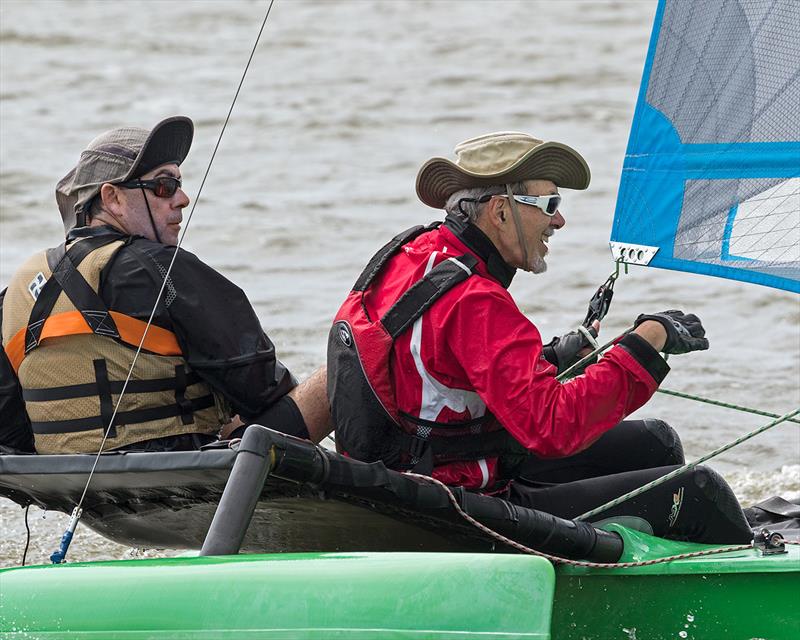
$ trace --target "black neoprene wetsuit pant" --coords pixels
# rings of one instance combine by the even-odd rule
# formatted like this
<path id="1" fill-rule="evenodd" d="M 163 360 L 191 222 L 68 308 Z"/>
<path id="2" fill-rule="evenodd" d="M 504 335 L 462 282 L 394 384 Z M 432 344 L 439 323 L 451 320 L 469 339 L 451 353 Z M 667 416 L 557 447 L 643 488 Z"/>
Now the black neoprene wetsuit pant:
<path id="1" fill-rule="evenodd" d="M 523 464 L 509 490 L 508 498 L 511 502 L 569 519 L 574 518 L 672 471 L 684 462 L 683 450 L 676 432 L 661 420 L 626 420 L 606 433 L 587 449 L 573 456 L 560 459 L 542 459 L 532 456 Z M 698 542 L 728 544 L 746 544 L 752 539 L 751 529 L 734 494 L 724 479 L 711 469 L 700 466 L 619 505 L 594 516 L 590 521 L 596 524 L 611 520 L 664 537 Z"/>

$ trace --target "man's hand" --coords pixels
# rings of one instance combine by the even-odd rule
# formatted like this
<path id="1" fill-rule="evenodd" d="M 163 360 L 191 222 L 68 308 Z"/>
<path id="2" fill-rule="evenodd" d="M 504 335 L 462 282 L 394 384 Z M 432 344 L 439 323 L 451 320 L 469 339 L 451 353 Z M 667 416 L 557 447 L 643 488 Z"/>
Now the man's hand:
<path id="1" fill-rule="evenodd" d="M 669 310 L 654 314 L 642 314 L 636 319 L 634 332 L 649 342 L 654 348 L 667 354 L 681 354 L 699 350 L 705 350 L 709 348 L 709 343 L 705 337 L 705 331 L 699 318 L 693 314 L 685 314 L 679 310 Z M 653 324 L 660 324 L 663 331 Z"/>
<path id="2" fill-rule="evenodd" d="M 584 335 L 576 330 L 559 337 L 554 337 L 548 344 L 544 345 L 543 354 L 549 362 L 557 367 L 557 374 L 561 373 L 592 351 L 592 346 Z M 600 325 L 599 321 L 594 321 L 587 331 L 594 337 L 598 336 Z"/>

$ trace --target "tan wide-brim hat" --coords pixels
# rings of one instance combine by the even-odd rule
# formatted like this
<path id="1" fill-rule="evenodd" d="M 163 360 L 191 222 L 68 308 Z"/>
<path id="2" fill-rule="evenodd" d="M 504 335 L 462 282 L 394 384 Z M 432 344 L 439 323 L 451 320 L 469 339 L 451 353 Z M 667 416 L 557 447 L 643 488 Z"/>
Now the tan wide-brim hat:
<path id="1" fill-rule="evenodd" d="M 542 141 L 524 133 L 514 132 L 495 132 L 464 141 L 455 147 L 456 163 L 441 157 L 432 158 L 423 165 L 418 174 L 416 184 L 417 195 L 422 202 L 433 208 L 442 209 L 451 195 L 462 189 L 503 184 L 538 179 L 551 181 L 561 188 L 586 189 L 590 181 L 590 171 L 585 159 L 576 151 L 563 143 Z"/>
<path id="2" fill-rule="evenodd" d="M 150 129 L 127 127 L 110 130 L 96 137 L 81 154 L 78 164 L 59 181 L 56 187 L 56 198 L 66 233 L 76 225 L 78 215 L 86 209 L 105 183 L 120 183 L 136 178 L 162 165 L 172 163 L 180 165 L 188 154 L 193 140 L 194 127 L 191 119 L 183 116 L 173 116 L 163 120 Z"/>

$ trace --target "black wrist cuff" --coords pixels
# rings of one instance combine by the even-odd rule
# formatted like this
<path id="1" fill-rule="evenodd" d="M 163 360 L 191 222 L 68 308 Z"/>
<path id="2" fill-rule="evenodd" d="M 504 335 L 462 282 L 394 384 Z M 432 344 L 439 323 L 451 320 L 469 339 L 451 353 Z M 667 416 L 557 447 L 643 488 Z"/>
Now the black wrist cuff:
<path id="1" fill-rule="evenodd" d="M 659 386 L 670 370 L 669 365 L 653 347 L 649 342 L 637 334 L 629 333 L 620 340 L 617 344 L 622 347 L 632 355 L 648 372 L 652 377 Z"/>
<path id="2" fill-rule="evenodd" d="M 544 346 L 542 350 L 542 354 L 547 361 L 551 364 L 557 367 L 559 366 L 558 360 L 553 344 L 553 340 L 552 342 Z"/>

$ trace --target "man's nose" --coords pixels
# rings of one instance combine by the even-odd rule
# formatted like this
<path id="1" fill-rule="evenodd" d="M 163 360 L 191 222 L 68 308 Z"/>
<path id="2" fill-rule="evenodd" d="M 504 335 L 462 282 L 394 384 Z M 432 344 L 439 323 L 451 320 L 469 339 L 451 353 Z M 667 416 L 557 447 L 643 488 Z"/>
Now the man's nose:
<path id="1" fill-rule="evenodd" d="M 181 208 L 185 208 L 190 203 L 190 199 L 183 189 L 179 187 L 178 194 L 177 206 Z"/>
<path id="2" fill-rule="evenodd" d="M 551 220 L 551 226 L 555 227 L 556 229 L 560 229 L 564 227 L 566 223 L 565 219 L 558 209 L 555 214 Z"/>

